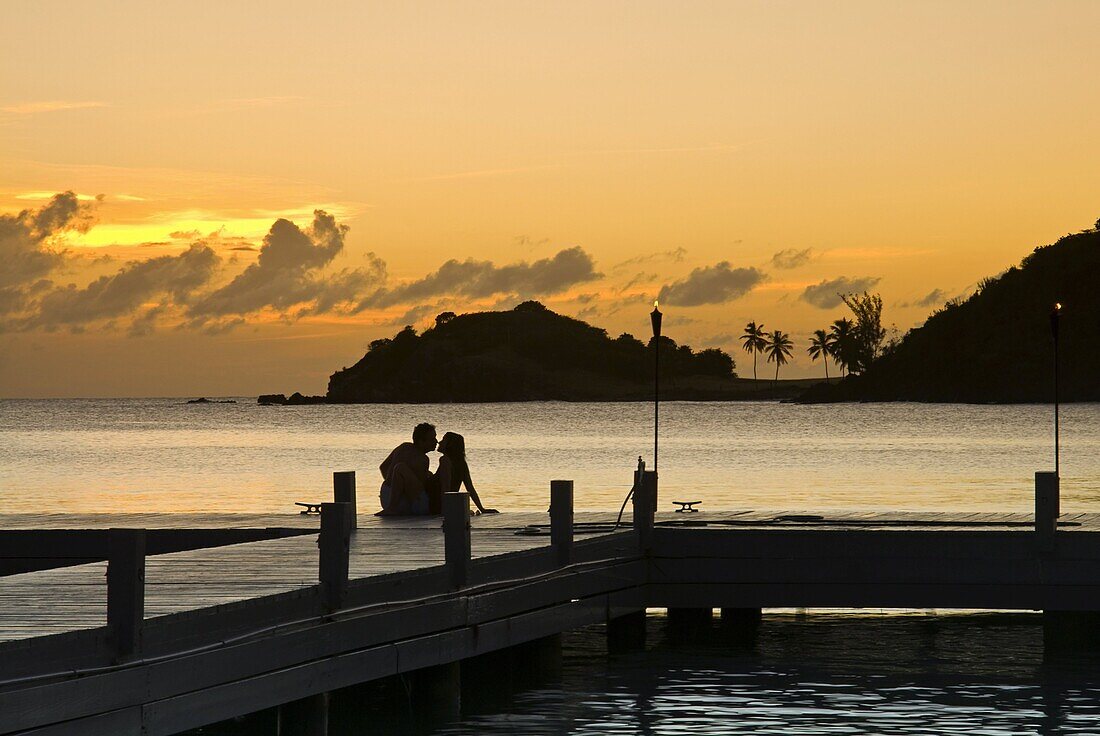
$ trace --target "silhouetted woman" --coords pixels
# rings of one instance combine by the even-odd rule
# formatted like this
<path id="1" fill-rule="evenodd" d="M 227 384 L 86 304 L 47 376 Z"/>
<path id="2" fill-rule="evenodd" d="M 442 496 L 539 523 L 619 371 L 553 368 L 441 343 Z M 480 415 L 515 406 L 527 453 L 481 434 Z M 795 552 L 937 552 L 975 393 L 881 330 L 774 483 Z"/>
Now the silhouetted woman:
<path id="1" fill-rule="evenodd" d="M 457 492 L 464 484 L 479 513 L 499 513 L 496 509 L 485 508 L 482 503 L 472 483 L 468 466 L 465 455 L 465 444 L 463 436 L 452 432 L 446 432 L 439 443 L 438 450 L 442 454 L 436 474 L 440 493 Z"/>

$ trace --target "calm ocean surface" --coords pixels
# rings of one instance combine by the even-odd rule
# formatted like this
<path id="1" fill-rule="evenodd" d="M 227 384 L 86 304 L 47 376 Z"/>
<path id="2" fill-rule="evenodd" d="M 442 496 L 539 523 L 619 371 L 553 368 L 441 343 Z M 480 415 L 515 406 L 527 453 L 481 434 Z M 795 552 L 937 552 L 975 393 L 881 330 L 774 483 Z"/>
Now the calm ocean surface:
<path id="1" fill-rule="evenodd" d="M 1001 614 L 768 612 L 756 651 L 739 653 L 719 643 L 674 648 L 666 643 L 661 616 L 650 616 L 649 652 L 608 658 L 598 629 L 569 633 L 562 682 L 526 690 L 435 732 L 450 734 L 967 734 L 1100 734 L 1100 668 L 1095 661 L 1044 662 L 1040 618 L 1033 614 Z M 652 414 L 650 405 L 542 403 L 474 405 L 262 407 L 249 398 L 225 405 L 188 405 L 178 399 L 144 400 L 0 400 L 0 500 L 4 512 L 163 511 L 294 512 L 293 500 L 329 497 L 332 470 L 358 470 L 361 505 L 372 505 L 378 462 L 422 420 L 466 435 L 474 479 L 487 503 L 502 509 L 545 509 L 550 479 L 573 478 L 581 509 L 618 509 L 638 456 L 652 457 Z M 1032 472 L 1053 467 L 1049 406 L 868 405 L 804 406 L 763 403 L 673 403 L 662 406 L 661 496 L 702 498 L 705 508 L 830 509 L 977 509 L 1027 511 L 1032 507 Z M 1063 413 L 1063 510 L 1100 511 L 1100 405 L 1071 405 Z M 358 734 L 402 732 L 402 723 L 381 720 Z M 236 733 L 230 723 L 203 733 Z"/>
<path id="2" fill-rule="evenodd" d="M 644 404 L 527 403 L 523 404 L 263 407 L 244 397 L 235 404 L 189 405 L 180 399 L 74 400 L 0 400 L 0 500 L 4 512 L 165 511 L 292 512 L 294 500 L 328 498 L 332 470 L 357 470 L 361 506 L 375 503 L 379 462 L 423 420 L 465 435 L 473 478 L 485 502 L 502 510 L 546 509 L 550 479 L 574 479 L 578 509 L 617 509 L 629 487 L 638 454 L 652 458 L 652 406 Z M 686 496 L 704 500 L 703 508 L 830 509 L 966 509 L 1026 511 L 1032 507 L 1033 472 L 1053 468 L 1050 407 L 899 404 L 792 405 L 773 403 L 674 403 L 662 404 L 660 467 L 663 499 Z M 1063 509 L 1100 511 L 1100 404 L 1077 404 L 1063 408 L 1062 437 Z"/>

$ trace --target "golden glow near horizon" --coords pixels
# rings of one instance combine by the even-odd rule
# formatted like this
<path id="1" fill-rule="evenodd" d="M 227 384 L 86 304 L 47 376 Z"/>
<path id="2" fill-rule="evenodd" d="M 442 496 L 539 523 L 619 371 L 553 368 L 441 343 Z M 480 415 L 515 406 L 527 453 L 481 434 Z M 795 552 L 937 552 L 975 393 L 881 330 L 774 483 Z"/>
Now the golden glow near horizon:
<path id="1" fill-rule="evenodd" d="M 63 255 L 0 280 L 0 396 L 240 394 L 323 390 L 329 373 L 358 359 L 369 341 L 412 323 L 423 327 L 440 311 L 503 308 L 530 297 L 616 333 L 648 331 L 645 306 L 660 293 L 669 337 L 699 347 L 721 346 L 747 365 L 736 338 L 749 320 L 789 333 L 797 346 L 789 377 L 819 374 L 803 349 L 811 333 L 846 313 L 835 292 L 866 289 L 883 294 L 885 321 L 903 332 L 938 307 L 1067 232 L 1091 227 L 1100 215 L 1100 136 L 1096 136 L 1099 3 L 948 2 L 450 3 L 227 4 L 212 23 L 208 11 L 189 3 L 121 1 L 110 8 L 45 1 L 6 9 L 0 83 L 0 216 L 47 207 L 56 193 L 72 190 L 87 219 L 33 245 Z M 349 227 L 338 249 L 313 229 L 315 209 Z M 280 217 L 298 226 L 268 258 L 258 250 Z M 315 251 L 294 250 L 294 237 L 310 237 Z"/>

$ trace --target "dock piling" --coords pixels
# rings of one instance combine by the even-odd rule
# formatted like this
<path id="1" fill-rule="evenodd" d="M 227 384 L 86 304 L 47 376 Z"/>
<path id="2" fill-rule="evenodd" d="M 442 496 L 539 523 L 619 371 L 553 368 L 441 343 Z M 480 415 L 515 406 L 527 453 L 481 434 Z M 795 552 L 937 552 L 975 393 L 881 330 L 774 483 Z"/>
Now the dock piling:
<path id="1" fill-rule="evenodd" d="M 318 540 L 319 553 L 319 579 L 323 589 L 323 597 L 326 609 L 333 612 L 342 606 L 347 591 L 349 574 L 350 535 L 353 512 L 350 503 L 322 503 L 321 528 Z"/>
<path id="2" fill-rule="evenodd" d="M 1048 548 L 1053 545 L 1055 532 L 1057 527 L 1057 519 L 1060 514 L 1060 503 L 1059 499 L 1060 481 L 1057 472 L 1041 471 L 1035 473 L 1035 530 L 1039 537 L 1042 548 Z"/>
<path id="3" fill-rule="evenodd" d="M 637 475 L 633 497 L 633 528 L 638 534 L 640 547 L 644 550 L 650 548 L 654 523 L 657 483 L 657 471 L 640 470 L 635 474 Z"/>
<path id="4" fill-rule="evenodd" d="M 107 621 L 109 637 L 115 660 L 122 661 L 140 652 L 144 615 L 144 600 L 146 533 L 144 529 L 123 529 L 116 528 L 108 530 L 107 605 Z"/>
<path id="5" fill-rule="evenodd" d="M 571 564 L 573 553 L 574 515 L 574 485 L 572 480 L 552 480 L 551 485 L 551 502 L 550 506 L 551 528 L 551 544 L 557 552 L 558 563 L 563 566 Z"/>
<path id="6" fill-rule="evenodd" d="M 724 641 L 729 644 L 738 648 L 751 648 L 756 645 L 762 620 L 762 608 L 736 608 L 726 607 L 720 609 L 720 630 Z"/>
<path id="7" fill-rule="evenodd" d="M 687 607 L 667 608 L 667 622 L 671 639 L 676 642 L 696 642 L 701 641 L 709 637 L 713 619 L 713 608 Z"/>
<path id="8" fill-rule="evenodd" d="M 355 471 L 337 471 L 333 473 L 334 502 L 341 503 L 349 503 L 351 506 L 351 524 L 350 528 L 354 531 L 357 527 L 357 512 Z"/>
<path id="9" fill-rule="evenodd" d="M 411 704 L 413 714 L 420 726 L 430 725 L 457 720 L 461 714 L 461 693 L 462 689 L 461 666 L 458 660 L 421 669 L 412 673 Z"/>
<path id="10" fill-rule="evenodd" d="M 644 650 L 646 639 L 646 611 L 643 609 L 607 620 L 607 645 L 609 653 L 614 654 Z"/>
<path id="11" fill-rule="evenodd" d="M 278 710 L 278 721 L 277 736 L 328 736 L 329 706 L 329 693 L 321 693 L 281 705 Z"/>
<path id="12" fill-rule="evenodd" d="M 468 570 L 471 558 L 471 540 L 469 494 L 465 492 L 443 493 L 442 505 L 445 542 L 445 564 L 449 571 L 452 588 L 457 589 L 464 587 L 468 578 Z"/>

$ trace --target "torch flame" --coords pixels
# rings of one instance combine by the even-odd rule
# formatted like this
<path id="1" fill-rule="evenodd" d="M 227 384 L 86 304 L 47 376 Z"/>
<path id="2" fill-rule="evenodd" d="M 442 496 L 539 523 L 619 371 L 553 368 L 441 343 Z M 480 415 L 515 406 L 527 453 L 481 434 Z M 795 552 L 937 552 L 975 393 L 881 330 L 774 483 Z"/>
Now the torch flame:
<path id="1" fill-rule="evenodd" d="M 654 307 L 655 309 L 658 308 L 659 304 L 658 300 L 655 300 L 654 303 Z"/>
<path id="2" fill-rule="evenodd" d="M 1062 307 L 1062 305 L 1061 303 L 1057 303 L 1054 305 L 1055 311 L 1060 311 Z"/>

